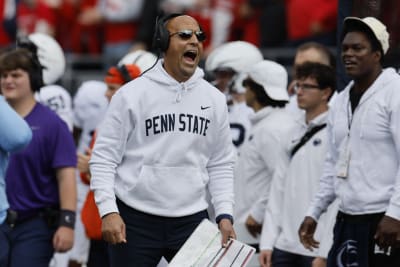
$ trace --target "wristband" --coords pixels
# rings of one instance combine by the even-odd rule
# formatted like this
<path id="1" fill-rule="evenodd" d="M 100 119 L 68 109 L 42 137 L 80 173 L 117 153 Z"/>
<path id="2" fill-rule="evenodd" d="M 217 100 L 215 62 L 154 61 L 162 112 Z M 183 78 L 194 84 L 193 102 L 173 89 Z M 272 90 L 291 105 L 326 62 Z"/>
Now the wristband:
<path id="1" fill-rule="evenodd" d="M 232 225 L 233 225 L 234 222 L 233 217 L 232 215 L 226 214 L 221 214 L 217 216 L 216 219 L 216 223 L 219 224 L 219 223 L 222 219 L 226 219 L 230 220 Z"/>
<path id="2" fill-rule="evenodd" d="M 60 209 L 59 226 L 64 226 L 69 228 L 74 229 L 75 223 L 75 218 L 76 216 L 75 211 L 62 209 L 61 211 Z"/>

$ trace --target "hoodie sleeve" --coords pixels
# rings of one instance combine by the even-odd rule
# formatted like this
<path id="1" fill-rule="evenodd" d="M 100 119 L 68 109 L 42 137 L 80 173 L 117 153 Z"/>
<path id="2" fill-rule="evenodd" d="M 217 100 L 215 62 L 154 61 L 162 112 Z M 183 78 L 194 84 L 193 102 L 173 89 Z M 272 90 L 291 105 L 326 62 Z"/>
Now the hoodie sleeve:
<path id="1" fill-rule="evenodd" d="M 284 172 L 282 173 L 278 171 L 272 181 L 269 195 L 269 199 L 266 207 L 264 217 L 262 223 L 262 231 L 259 246 L 260 250 L 273 250 L 276 241 L 281 231 L 282 219 L 283 200 L 284 190 L 286 179 L 285 171 L 288 167 L 288 161 L 284 160 L 281 160 L 280 169 Z"/>
<path id="2" fill-rule="evenodd" d="M 208 185 L 212 201 L 215 211 L 215 216 L 226 214 L 233 215 L 233 209 L 234 199 L 233 194 L 233 169 L 235 156 L 229 124 L 227 105 L 221 100 L 223 110 L 219 113 L 223 114 L 219 118 L 217 126 L 218 128 L 215 134 L 214 150 L 207 165 L 207 168 L 209 176 L 209 185 Z"/>
<path id="3" fill-rule="evenodd" d="M 390 129 L 392 136 L 395 149 L 396 149 L 397 158 L 398 162 L 400 158 L 400 101 L 400 95 L 397 90 L 398 86 L 394 86 L 393 94 L 391 94 L 390 101 L 390 115 L 391 113 L 390 122 Z M 393 189 L 393 193 L 390 199 L 389 205 L 386 211 L 386 215 L 396 219 L 396 220 L 400 220 L 400 165 L 398 165 Z M 395 83 L 397 85 L 400 83 Z"/>
<path id="4" fill-rule="evenodd" d="M 117 165 L 119 165 L 124 155 L 127 141 L 129 134 L 135 127 L 133 120 L 130 119 L 130 115 L 128 105 L 121 91 L 118 91 L 111 100 L 109 108 L 103 121 L 100 126 L 90 162 L 90 169 L 92 176 L 90 188 L 94 191 L 96 203 L 101 217 L 112 212 L 118 212 L 114 189 L 114 185 Z"/>
<path id="5" fill-rule="evenodd" d="M 32 136 L 32 132 L 28 125 L 23 118 L 18 115 L 7 103 L 1 95 L 0 97 L 0 149 L 9 152 L 13 152 L 21 149 L 27 145 L 31 140 Z"/>
<path id="6" fill-rule="evenodd" d="M 336 216 L 338 211 L 338 207 L 339 201 L 335 200 L 329 207 L 326 213 L 321 218 L 318 223 L 318 227 L 322 227 L 322 234 L 320 242 L 320 245 L 318 249 L 318 256 L 326 259 L 331 248 L 333 243 L 333 231 L 336 220 Z"/>
<path id="7" fill-rule="evenodd" d="M 329 143 L 328 144 L 328 149 L 326 157 L 324 163 L 323 173 L 319 183 L 319 187 L 318 191 L 311 202 L 310 206 L 306 214 L 306 215 L 311 217 L 317 221 L 323 212 L 325 212 L 327 208 L 336 198 L 334 186 L 334 180 L 336 176 L 335 171 L 335 162 L 333 156 L 335 149 L 335 145 L 332 140 L 333 140 L 332 113 L 331 109 L 328 116 L 327 130 Z"/>
<path id="8" fill-rule="evenodd" d="M 289 164 L 289 157 L 285 149 L 287 140 L 289 139 L 289 135 L 291 131 L 288 129 L 284 131 L 269 131 L 265 130 L 263 135 L 259 139 L 258 146 L 264 148 L 259 152 L 265 166 L 267 167 L 268 173 L 265 173 L 265 178 L 268 182 L 268 186 L 263 190 L 263 194 L 261 194 L 252 206 L 250 212 L 251 216 L 259 223 L 263 222 L 265 211 L 270 197 L 271 187 L 273 183 L 273 180 L 281 180 L 285 179 L 286 172 Z"/>

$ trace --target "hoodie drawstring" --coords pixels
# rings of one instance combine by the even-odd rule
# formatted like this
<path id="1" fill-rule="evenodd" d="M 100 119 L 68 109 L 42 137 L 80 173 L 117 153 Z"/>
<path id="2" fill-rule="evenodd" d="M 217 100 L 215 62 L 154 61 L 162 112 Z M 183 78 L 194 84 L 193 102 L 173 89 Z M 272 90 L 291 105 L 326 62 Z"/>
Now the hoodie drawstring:
<path id="1" fill-rule="evenodd" d="M 175 102 L 178 103 L 180 102 L 182 98 L 182 94 L 187 92 L 187 89 L 184 83 L 181 83 L 181 85 L 182 87 L 177 89 L 176 92 L 176 97 Z"/>

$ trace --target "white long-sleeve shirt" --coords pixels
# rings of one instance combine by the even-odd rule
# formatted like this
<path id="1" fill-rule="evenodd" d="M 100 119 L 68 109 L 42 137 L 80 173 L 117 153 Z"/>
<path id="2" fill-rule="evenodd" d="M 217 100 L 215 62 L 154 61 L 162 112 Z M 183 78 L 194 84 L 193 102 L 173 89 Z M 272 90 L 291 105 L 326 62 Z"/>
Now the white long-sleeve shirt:
<path id="1" fill-rule="evenodd" d="M 353 85 L 352 81 L 337 97 L 329 115 L 327 127 L 329 142 L 328 156 L 325 161 L 324 171 L 320 181 L 320 188 L 307 213 L 307 214 L 317 220 L 320 215 L 334 199 L 336 194 L 339 201 L 339 210 L 345 213 L 354 215 L 384 212 L 391 217 L 400 220 L 400 173 L 399 169 L 400 149 L 400 77 L 392 67 L 384 70 L 363 95 L 353 114 L 350 107 L 349 92 Z M 350 155 L 348 162 L 348 175 L 345 179 L 337 177 L 338 170 L 336 167 L 339 157 L 340 146 L 348 135 Z"/>
<path id="2" fill-rule="evenodd" d="M 188 81 L 179 83 L 164 70 L 161 60 L 155 67 L 144 75 L 124 85 L 113 97 L 106 115 L 100 127 L 90 162 L 91 176 L 91 188 L 95 194 L 95 198 L 101 216 L 111 212 L 117 212 L 116 197 L 131 207 L 150 214 L 171 217 L 178 217 L 192 214 L 207 209 L 206 190 L 209 190 L 216 215 L 233 213 L 233 168 L 235 155 L 230 134 L 227 106 L 225 100 L 225 96 L 203 79 L 203 72 L 199 67 Z"/>
<path id="3" fill-rule="evenodd" d="M 323 128 L 312 136 L 296 153 L 291 159 L 288 166 L 282 166 L 288 168 L 286 175 L 283 177 L 275 177 L 271 187 L 270 200 L 267 207 L 263 224 L 263 228 L 260 243 L 260 250 L 271 250 L 275 247 L 285 251 L 300 255 L 315 257 L 317 256 L 326 258 L 333 241 L 333 227 L 337 210 L 337 205 L 333 205 L 328 209 L 328 213 L 321 218 L 317 228 L 315 238 L 320 241 L 320 248 L 316 249 L 312 252 L 308 250 L 300 243 L 297 231 L 304 217 L 311 200 L 318 189 L 320 176 L 322 175 L 324 159 L 327 151 L 328 146 L 327 129 Z M 287 153 L 290 154 L 294 146 L 298 144 L 304 134 L 311 129 L 316 126 L 326 123 L 327 117 L 326 111 L 315 118 L 307 124 L 305 122 L 305 114 L 298 114 L 297 126 L 293 133 L 292 137 L 287 144 Z"/>
<path id="4" fill-rule="evenodd" d="M 265 209 L 268 201 L 270 187 L 272 179 L 277 169 L 281 170 L 283 168 L 278 168 L 278 164 L 289 160 L 285 152 L 285 145 L 295 125 L 294 119 L 284 108 L 277 108 L 265 107 L 252 115 L 251 119 L 252 125 L 251 132 L 248 139 L 242 146 L 239 151 L 239 157 L 236 164 L 234 177 L 235 179 L 235 219 L 237 223 L 244 223 L 249 214 L 259 223 L 263 221 Z"/>

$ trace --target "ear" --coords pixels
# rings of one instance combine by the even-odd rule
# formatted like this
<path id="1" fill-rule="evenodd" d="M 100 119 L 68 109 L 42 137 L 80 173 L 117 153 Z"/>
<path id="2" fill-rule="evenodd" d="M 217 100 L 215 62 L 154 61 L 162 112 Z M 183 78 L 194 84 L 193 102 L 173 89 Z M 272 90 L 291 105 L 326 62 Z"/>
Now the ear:
<path id="1" fill-rule="evenodd" d="M 333 92 L 332 88 L 328 87 L 327 87 L 323 89 L 322 92 L 323 93 L 322 98 L 324 100 L 327 102 L 329 102 L 330 97 L 333 93 Z"/>
<path id="2" fill-rule="evenodd" d="M 378 50 L 377 50 L 373 52 L 374 54 L 374 56 L 377 63 L 378 61 L 378 64 L 381 60 L 381 59 L 383 56 L 382 52 Z"/>

